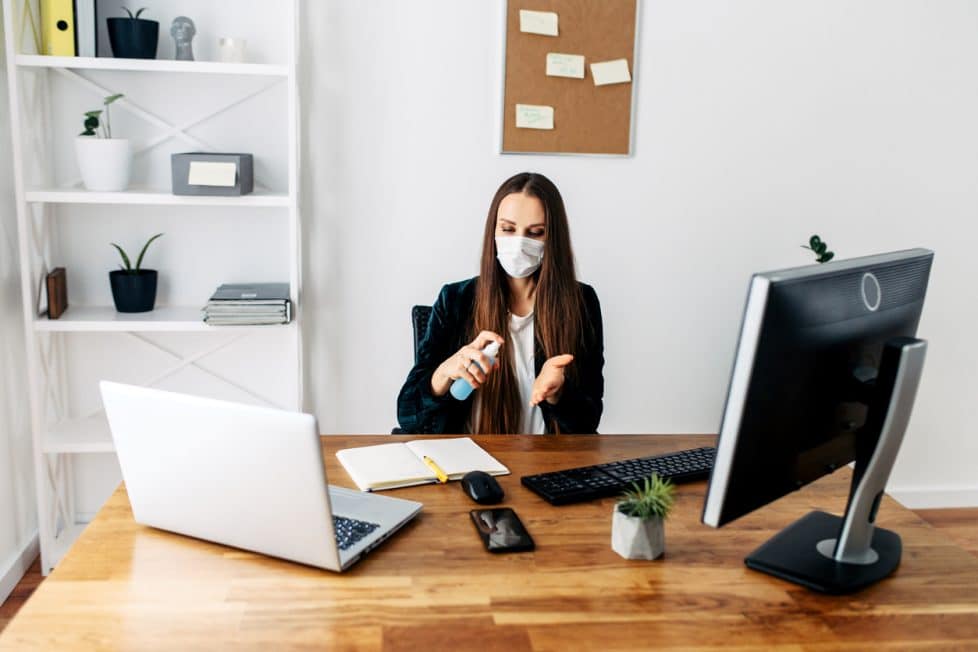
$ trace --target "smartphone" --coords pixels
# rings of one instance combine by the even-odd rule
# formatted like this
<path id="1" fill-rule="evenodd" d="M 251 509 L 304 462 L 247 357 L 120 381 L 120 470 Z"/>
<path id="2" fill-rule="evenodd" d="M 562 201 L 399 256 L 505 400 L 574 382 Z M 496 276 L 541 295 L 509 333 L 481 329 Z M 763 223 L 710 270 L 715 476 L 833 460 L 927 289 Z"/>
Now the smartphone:
<path id="1" fill-rule="evenodd" d="M 479 509 L 470 511 L 470 516 L 487 550 L 494 553 L 531 551 L 536 548 L 533 540 L 512 508 L 505 508 Z"/>

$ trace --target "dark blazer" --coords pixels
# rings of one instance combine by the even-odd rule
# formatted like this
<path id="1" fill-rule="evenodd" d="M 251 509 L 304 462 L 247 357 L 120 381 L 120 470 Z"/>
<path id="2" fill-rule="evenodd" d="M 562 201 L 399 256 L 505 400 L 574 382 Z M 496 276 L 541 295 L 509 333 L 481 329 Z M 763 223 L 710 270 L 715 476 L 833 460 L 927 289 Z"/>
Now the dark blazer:
<path id="1" fill-rule="evenodd" d="M 433 396 L 431 389 L 431 377 L 438 366 L 468 342 L 470 322 L 474 304 L 477 277 L 444 286 L 434 304 L 425 337 L 419 343 L 417 364 L 412 368 L 398 396 L 397 407 L 399 425 L 405 432 L 420 434 L 459 434 L 465 431 L 475 393 L 464 401 L 458 401 L 448 393 L 440 397 Z M 600 305 L 596 294 L 591 286 L 581 283 L 586 323 L 581 350 L 567 352 L 575 355 L 576 376 L 569 376 L 556 406 L 544 401 L 540 405 L 548 434 L 558 430 L 562 433 L 596 433 L 603 407 L 603 332 Z M 537 340 L 534 359 L 537 376 L 546 359 Z"/>

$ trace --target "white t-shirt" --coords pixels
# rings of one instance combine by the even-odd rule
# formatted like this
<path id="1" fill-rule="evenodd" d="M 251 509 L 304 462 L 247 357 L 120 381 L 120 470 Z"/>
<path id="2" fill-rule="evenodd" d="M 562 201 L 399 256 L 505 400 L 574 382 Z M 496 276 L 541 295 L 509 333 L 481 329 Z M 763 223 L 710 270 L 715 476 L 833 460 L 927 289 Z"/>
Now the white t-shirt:
<path id="1" fill-rule="evenodd" d="M 529 403 L 535 378 L 534 313 L 530 312 L 527 316 L 510 315 L 510 332 L 513 345 L 512 352 L 514 366 L 519 385 L 520 402 L 522 407 L 521 434 L 545 434 L 545 425 L 540 405 L 530 407 Z"/>
<path id="2" fill-rule="evenodd" d="M 540 406 L 530 406 L 529 404 L 535 379 L 534 313 L 532 312 L 525 316 L 517 316 L 510 313 L 511 356 L 519 385 L 519 393 L 522 410 L 521 426 L 518 434 L 545 434 L 545 424 Z M 481 394 L 476 392 L 470 425 L 471 431 L 473 424 L 478 424 L 481 411 Z"/>

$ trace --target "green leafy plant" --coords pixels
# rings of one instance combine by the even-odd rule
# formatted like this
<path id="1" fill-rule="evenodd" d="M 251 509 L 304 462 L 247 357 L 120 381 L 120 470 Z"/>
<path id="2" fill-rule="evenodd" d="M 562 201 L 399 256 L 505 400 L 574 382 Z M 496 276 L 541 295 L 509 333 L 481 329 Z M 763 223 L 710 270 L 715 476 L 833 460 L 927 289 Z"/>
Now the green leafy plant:
<path id="1" fill-rule="evenodd" d="M 140 16 L 146 9 L 145 7 L 138 9 L 134 15 L 131 10 L 124 6 L 121 8 L 127 13 L 129 18 L 133 20 L 139 20 Z"/>
<path id="2" fill-rule="evenodd" d="M 124 96 L 123 94 L 115 94 L 104 98 L 103 103 L 105 118 L 104 123 L 100 120 L 103 110 L 95 110 L 84 113 L 84 130 L 79 136 L 99 136 L 98 129 L 101 125 L 103 138 L 112 138 L 111 130 L 109 106 Z"/>
<path id="3" fill-rule="evenodd" d="M 819 263 L 824 263 L 830 261 L 834 256 L 834 252 L 827 250 L 827 244 L 821 240 L 820 236 L 816 235 L 812 235 L 809 241 L 809 245 L 802 245 L 802 248 L 808 249 L 812 251 L 816 254 L 816 261 Z"/>
<path id="4" fill-rule="evenodd" d="M 158 233 L 150 238 L 143 247 L 138 256 L 135 267 L 131 266 L 130 259 L 124 250 L 117 243 L 110 243 L 119 253 L 124 264 L 119 267 L 129 274 L 138 274 L 141 269 L 141 263 L 148 248 L 152 242 L 163 235 L 163 233 Z"/>
<path id="5" fill-rule="evenodd" d="M 627 516 L 636 517 L 643 520 L 648 520 L 654 517 L 666 519 L 672 509 L 675 498 L 675 486 L 668 480 L 664 480 L 656 474 L 646 478 L 643 486 L 633 482 L 634 490 L 625 492 L 617 506 L 618 510 Z"/>

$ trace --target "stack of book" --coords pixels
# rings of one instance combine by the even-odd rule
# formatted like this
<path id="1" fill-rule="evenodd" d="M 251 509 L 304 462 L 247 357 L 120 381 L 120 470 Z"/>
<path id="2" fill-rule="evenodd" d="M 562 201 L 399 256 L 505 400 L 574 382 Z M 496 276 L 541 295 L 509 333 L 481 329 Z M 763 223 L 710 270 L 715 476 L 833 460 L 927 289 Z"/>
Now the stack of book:
<path id="1" fill-rule="evenodd" d="M 289 323 L 291 319 L 291 306 L 288 283 L 254 283 L 252 284 L 223 284 L 219 286 L 204 308 L 204 321 L 211 325 L 268 325 Z"/>

